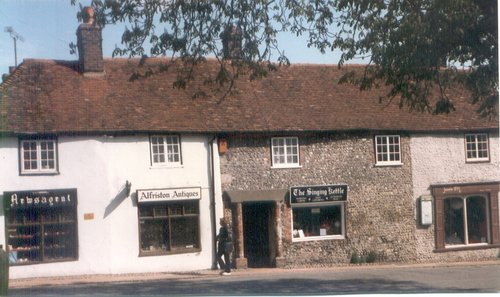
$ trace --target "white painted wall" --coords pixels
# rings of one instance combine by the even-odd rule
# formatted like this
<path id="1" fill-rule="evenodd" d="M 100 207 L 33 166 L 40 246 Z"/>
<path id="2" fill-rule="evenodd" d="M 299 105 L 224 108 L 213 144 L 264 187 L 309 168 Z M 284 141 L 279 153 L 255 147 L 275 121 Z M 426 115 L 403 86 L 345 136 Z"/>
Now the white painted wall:
<path id="1" fill-rule="evenodd" d="M 10 278 L 17 278 L 68 275 L 176 271 L 184 271 L 210 268 L 212 264 L 212 235 L 210 219 L 210 202 L 211 188 L 209 156 L 209 138 L 205 136 L 181 135 L 181 143 L 183 166 L 175 168 L 152 168 L 150 164 L 149 136 L 145 135 L 121 137 L 58 137 L 59 168 L 60 174 L 53 176 L 20 176 L 18 166 L 18 138 L 5 138 L 0 141 L 0 159 L 2 166 L 0 173 L 0 194 L 6 191 L 76 188 L 78 195 L 78 227 L 79 257 L 78 261 L 17 266 L 12 266 L 10 270 Z M 200 203 L 200 222 L 201 252 L 188 254 L 139 257 L 138 213 L 135 198 L 137 189 L 171 188 L 182 188 L 185 187 L 202 187 L 202 196 Z M 216 219 L 222 215 L 222 207 L 219 164 L 216 143 L 214 143 L 216 200 L 217 213 Z M 132 183 L 131 197 L 120 199 L 119 195 L 127 180 Z M 4 212 L 0 209 L 0 244 L 5 244 L 4 227 Z M 84 220 L 84 214 L 94 214 L 94 220 Z M 112 200 L 119 201 L 111 212 Z"/>
<path id="2" fill-rule="evenodd" d="M 430 195 L 430 184 L 493 181 L 500 181 L 500 159 L 499 140 L 498 133 L 493 134 L 489 133 L 490 155 L 490 162 L 484 163 L 466 163 L 465 146 L 465 137 L 463 133 L 458 133 L 454 134 L 440 135 L 421 134 L 411 135 L 410 145 L 412 165 L 413 189 L 415 198 L 421 195 Z"/>
<path id="3" fill-rule="evenodd" d="M 498 133 L 489 133 L 490 157 L 490 162 L 480 163 L 466 163 L 465 146 L 465 135 L 460 133 L 442 135 L 422 134 L 411 135 L 410 142 L 414 202 L 416 203 L 421 195 L 431 195 L 430 186 L 434 184 L 459 183 L 470 183 L 500 180 L 500 145 Z M 419 214 L 415 214 L 416 223 L 418 227 L 416 231 L 416 249 L 417 259 L 422 262 L 429 262 L 444 261 L 448 262 L 469 260 L 473 261 L 480 259 L 495 257 L 498 253 L 497 249 L 476 250 L 444 253 L 434 253 L 435 245 L 434 223 L 428 226 L 420 226 Z M 416 206 L 416 210 L 421 209 Z"/>

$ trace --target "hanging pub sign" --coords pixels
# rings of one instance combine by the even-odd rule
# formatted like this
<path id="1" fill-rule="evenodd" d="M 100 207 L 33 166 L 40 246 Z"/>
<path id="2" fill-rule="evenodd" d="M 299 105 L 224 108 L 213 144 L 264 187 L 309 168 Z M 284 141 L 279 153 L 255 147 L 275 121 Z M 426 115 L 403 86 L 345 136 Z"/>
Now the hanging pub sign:
<path id="1" fill-rule="evenodd" d="M 157 189 L 137 190 L 137 198 L 139 203 L 150 202 L 165 201 L 182 200 L 186 200 L 201 199 L 201 187 L 192 187 L 190 188 L 179 188 L 161 189 Z"/>
<path id="2" fill-rule="evenodd" d="M 7 210 L 13 209 L 36 208 L 47 208 L 62 206 L 67 206 L 76 205 L 77 201 L 77 189 L 56 189 L 54 190 L 45 190 L 23 191 L 4 192 L 4 205 Z"/>
<path id="3" fill-rule="evenodd" d="M 347 185 L 325 185 L 323 186 L 313 186 L 291 187 L 290 192 L 290 201 L 292 204 L 309 203 L 328 202 L 343 201 L 347 201 Z"/>

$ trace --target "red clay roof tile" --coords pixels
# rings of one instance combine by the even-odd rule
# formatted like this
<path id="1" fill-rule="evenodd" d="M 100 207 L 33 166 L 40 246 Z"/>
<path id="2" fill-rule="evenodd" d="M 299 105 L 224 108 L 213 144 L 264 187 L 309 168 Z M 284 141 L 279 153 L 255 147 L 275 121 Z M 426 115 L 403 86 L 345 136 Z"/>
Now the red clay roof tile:
<path id="1" fill-rule="evenodd" d="M 438 131 L 498 129 L 498 117 L 492 120 L 480 118 L 475 111 L 477 107 L 467 103 L 467 92 L 456 88 L 450 96 L 456 106 L 456 111 L 448 115 L 434 115 L 410 111 L 398 107 L 399 102 L 379 103 L 379 96 L 386 94 L 380 88 L 361 92 L 355 85 L 339 84 L 338 80 L 345 70 L 332 65 L 295 65 L 284 67 L 260 80 L 238 79 L 234 91 L 224 97 L 222 92 L 210 92 L 211 87 L 204 84 L 201 78 L 182 89 L 172 88 L 178 72 L 174 68 L 149 77 L 130 80 L 134 71 L 145 72 L 150 68 L 155 69 L 167 60 L 150 59 L 141 67 L 138 59 L 104 59 L 104 75 L 87 77 L 78 72 L 78 62 L 46 60 L 25 60 L 19 67 L 0 87 L 0 133 L 66 133 L 145 132 L 164 131 L 212 133 L 219 132 L 331 131 L 368 130 Z M 202 75 L 217 70 L 216 60 L 209 60 L 198 67 L 197 72 Z M 193 96 L 200 90 L 206 91 L 206 96 Z"/>

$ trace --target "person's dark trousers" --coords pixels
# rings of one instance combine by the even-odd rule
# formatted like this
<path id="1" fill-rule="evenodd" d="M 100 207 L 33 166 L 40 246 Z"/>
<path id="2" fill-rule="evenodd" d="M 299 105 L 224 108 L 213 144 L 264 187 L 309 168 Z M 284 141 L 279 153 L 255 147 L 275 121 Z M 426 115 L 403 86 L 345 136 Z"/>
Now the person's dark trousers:
<path id="1" fill-rule="evenodd" d="M 217 253 L 216 256 L 218 264 L 221 269 L 224 269 L 225 272 L 231 272 L 230 255 L 230 253 L 226 252 L 224 248 L 219 248 Z M 224 256 L 224 261 L 222 260 L 222 256 Z"/>
<path id="2" fill-rule="evenodd" d="M 231 266 L 230 257 L 230 253 L 228 252 L 224 252 L 225 271 L 226 272 L 231 272 Z"/>

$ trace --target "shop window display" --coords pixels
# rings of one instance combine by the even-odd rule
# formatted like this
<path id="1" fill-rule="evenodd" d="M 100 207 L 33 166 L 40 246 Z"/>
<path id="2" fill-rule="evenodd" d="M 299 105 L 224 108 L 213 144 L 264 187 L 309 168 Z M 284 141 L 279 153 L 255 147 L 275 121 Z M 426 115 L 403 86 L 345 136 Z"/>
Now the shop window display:
<path id="1" fill-rule="evenodd" d="M 293 240 L 323 238 L 344 238 L 343 202 L 339 204 L 333 205 L 309 206 L 293 207 Z"/>
<path id="2" fill-rule="evenodd" d="M 452 197 L 444 200 L 445 238 L 445 242 L 446 246 L 488 243 L 488 237 L 487 198 L 480 196 L 471 196 L 469 197 Z"/>
<path id="3" fill-rule="evenodd" d="M 188 253 L 200 250 L 199 235 L 199 210 L 198 201 L 185 201 L 183 202 L 159 202 L 148 204 L 139 204 L 140 255 L 148 255 L 152 255 L 176 253 Z"/>
<path id="4" fill-rule="evenodd" d="M 78 256 L 77 231 L 76 208 L 76 190 L 29 192 L 5 192 L 4 196 L 8 198 L 6 202 L 7 216 L 6 224 L 9 255 L 9 261 L 11 265 L 30 264 L 76 260 Z"/>

